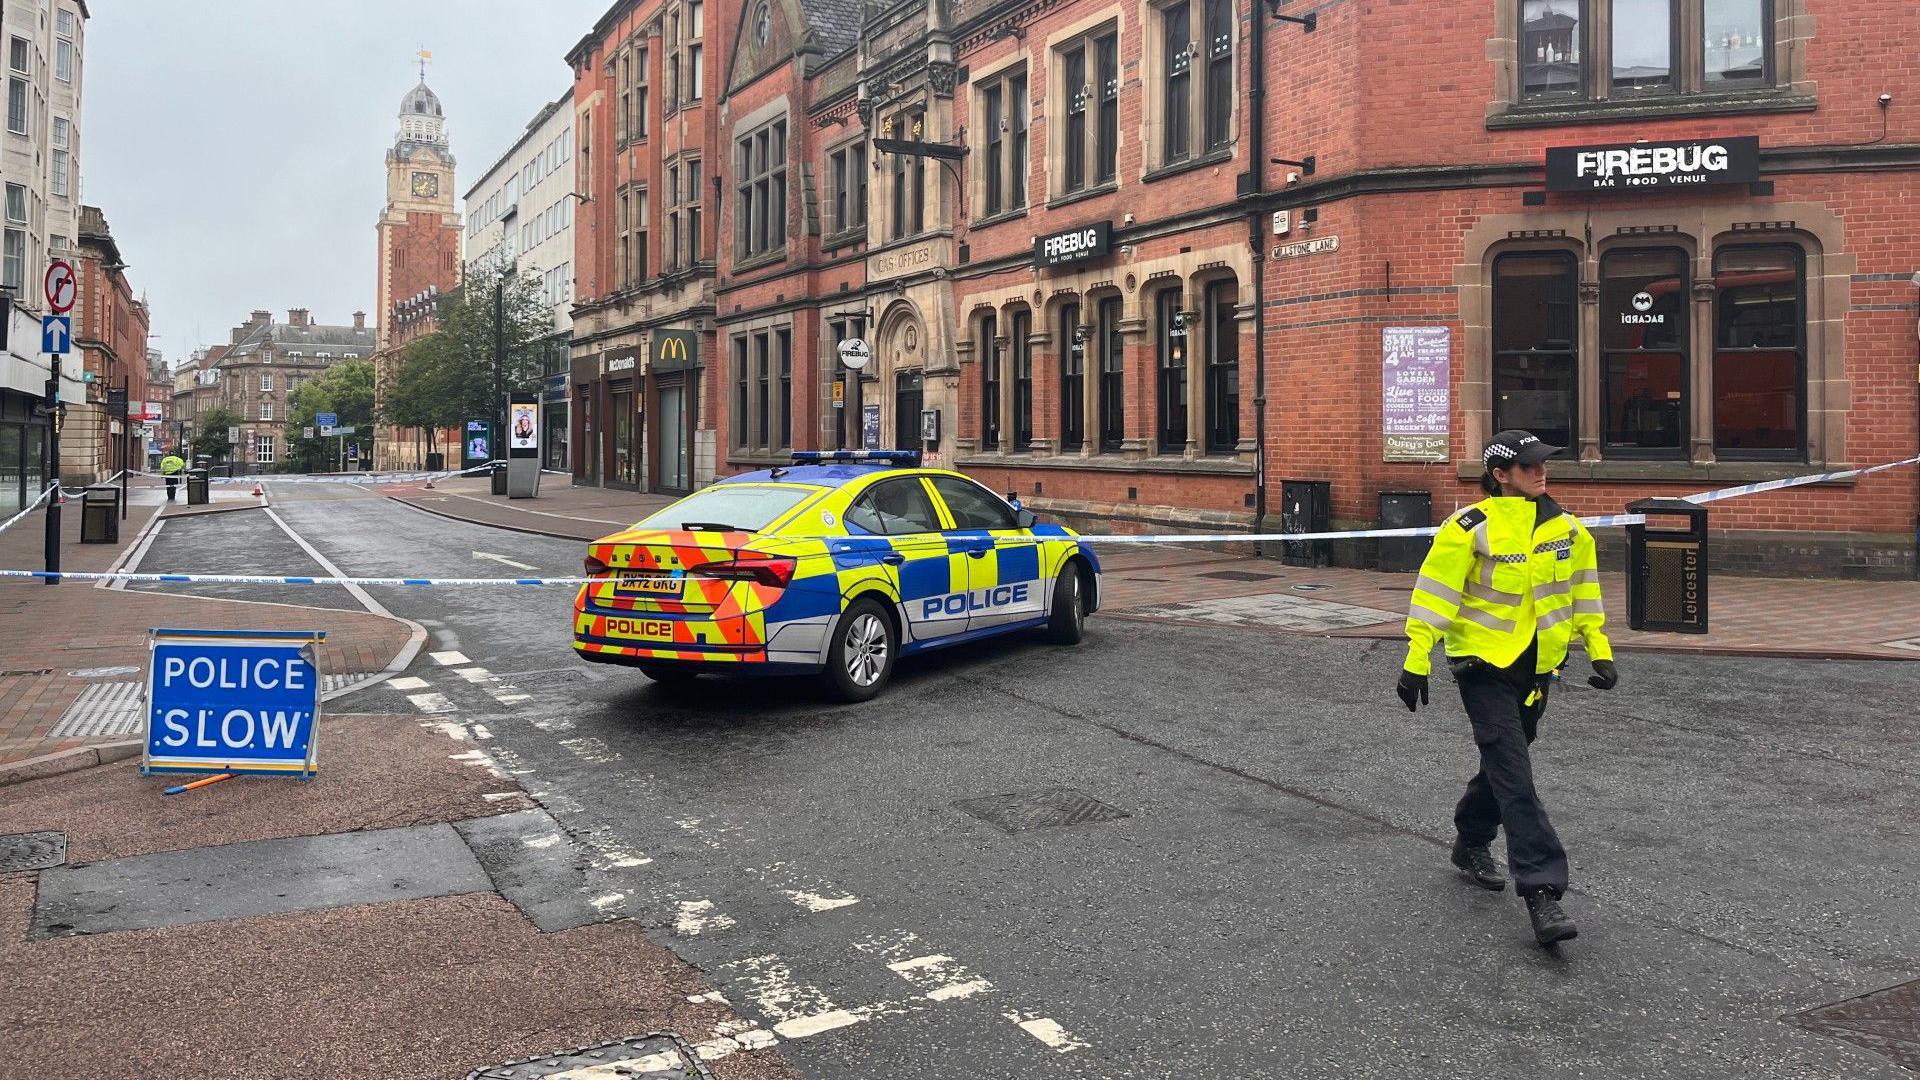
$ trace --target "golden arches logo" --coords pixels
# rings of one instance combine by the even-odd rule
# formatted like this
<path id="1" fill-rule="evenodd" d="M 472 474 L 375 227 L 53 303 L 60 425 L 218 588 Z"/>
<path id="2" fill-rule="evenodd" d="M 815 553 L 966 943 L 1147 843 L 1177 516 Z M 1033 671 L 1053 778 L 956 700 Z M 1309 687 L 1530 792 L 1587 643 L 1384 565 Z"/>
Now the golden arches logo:
<path id="1" fill-rule="evenodd" d="M 658 352 L 658 359 L 662 361 L 684 361 L 688 358 L 688 354 L 685 340 L 678 336 L 665 336 L 660 342 Z"/>

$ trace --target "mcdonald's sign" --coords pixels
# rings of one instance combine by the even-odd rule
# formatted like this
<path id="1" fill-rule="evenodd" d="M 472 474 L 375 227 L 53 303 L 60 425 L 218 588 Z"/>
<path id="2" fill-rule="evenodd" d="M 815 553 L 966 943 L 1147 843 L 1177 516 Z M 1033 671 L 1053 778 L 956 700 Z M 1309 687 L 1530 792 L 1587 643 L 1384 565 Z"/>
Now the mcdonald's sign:
<path id="1" fill-rule="evenodd" d="M 679 330 L 654 330 L 653 335 L 653 354 L 650 367 L 656 371 L 671 371 L 691 369 L 697 365 L 698 338 L 695 332 Z"/>

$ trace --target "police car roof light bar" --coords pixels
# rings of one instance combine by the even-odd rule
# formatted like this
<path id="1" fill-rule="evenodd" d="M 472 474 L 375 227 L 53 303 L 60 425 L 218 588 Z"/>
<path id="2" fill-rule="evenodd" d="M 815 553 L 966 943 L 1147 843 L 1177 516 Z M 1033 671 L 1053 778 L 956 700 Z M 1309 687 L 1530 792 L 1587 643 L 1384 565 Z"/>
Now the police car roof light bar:
<path id="1" fill-rule="evenodd" d="M 922 461 L 922 453 L 916 450 L 835 450 L 831 451 L 795 451 L 791 462 L 796 465 L 815 465 L 833 462 L 854 463 L 862 462 L 907 467 L 919 467 Z"/>

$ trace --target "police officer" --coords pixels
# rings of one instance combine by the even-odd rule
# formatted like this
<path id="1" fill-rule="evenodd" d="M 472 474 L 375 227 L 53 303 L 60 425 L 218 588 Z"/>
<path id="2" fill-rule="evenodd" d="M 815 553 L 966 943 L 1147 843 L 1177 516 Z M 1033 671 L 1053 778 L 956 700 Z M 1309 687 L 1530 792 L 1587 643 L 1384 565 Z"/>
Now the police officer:
<path id="1" fill-rule="evenodd" d="M 1432 646 L 1441 641 L 1472 725 L 1482 764 L 1457 805 L 1451 862 L 1480 887 L 1501 892 L 1508 881 L 1488 848 L 1503 824 L 1515 887 L 1526 903 L 1537 942 L 1544 946 L 1575 937 L 1578 929 L 1559 903 L 1568 882 L 1568 859 L 1535 789 L 1529 750 L 1547 703 L 1549 686 L 1566 663 L 1569 643 L 1576 633 L 1582 638 L 1592 667 L 1590 686 L 1610 691 L 1619 680 L 1606 634 L 1593 537 L 1547 494 L 1546 460 L 1561 451 L 1525 431 L 1509 430 L 1497 434 L 1483 450 L 1482 487 L 1489 497 L 1452 515 L 1440 528 L 1414 589 L 1406 628 L 1410 648 L 1396 690 L 1410 712 L 1427 703 Z"/>
<path id="2" fill-rule="evenodd" d="M 171 502 L 175 501 L 175 495 L 180 473 L 184 470 L 185 463 L 176 453 L 169 453 L 162 460 L 160 464 L 160 470 L 165 479 L 167 501 Z"/>

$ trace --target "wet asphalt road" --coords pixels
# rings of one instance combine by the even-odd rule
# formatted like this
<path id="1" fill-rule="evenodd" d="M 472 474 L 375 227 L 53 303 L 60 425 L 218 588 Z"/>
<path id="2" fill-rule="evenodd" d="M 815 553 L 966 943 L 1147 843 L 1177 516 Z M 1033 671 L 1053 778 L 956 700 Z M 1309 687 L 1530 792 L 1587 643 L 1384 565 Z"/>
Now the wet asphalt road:
<path id="1" fill-rule="evenodd" d="M 411 671 L 493 736 L 486 745 L 572 834 L 631 853 L 618 907 L 708 973 L 742 1012 L 801 1035 L 822 1014 L 846 1025 L 780 1042 L 799 1070 L 818 1077 L 1179 1076 L 1909 1077 L 1883 1057 L 1800 1029 L 1790 1015 L 1920 976 L 1920 743 L 1913 720 L 1920 665 L 1787 662 L 1628 654 L 1612 696 L 1570 679 L 1549 710 L 1535 762 L 1547 804 L 1572 854 L 1578 940 L 1554 954 L 1533 947 L 1520 902 L 1466 886 L 1445 863 L 1452 804 L 1474 760 L 1463 714 L 1442 678 L 1431 709 L 1410 717 L 1391 696 L 1399 650 L 1378 643 L 1168 626 L 1096 616 L 1083 646 L 1063 650 L 1025 639 L 969 646 L 903 665 L 881 699 L 847 708 L 795 682 L 701 680 L 690 693 L 657 688 L 636 672 L 579 664 L 568 649 L 570 589 L 369 589 L 375 598 L 529 698 L 502 706 L 495 688 L 422 657 Z M 472 553 L 491 552 L 556 576 L 577 574 L 582 545 L 451 522 L 360 492 L 313 488 L 277 496 L 276 513 L 348 574 L 502 576 L 523 573 Z M 260 514 L 169 522 L 140 569 L 321 573 Z M 1075 791 L 1127 816 L 1008 834 L 956 805 L 997 795 Z M 317 589 L 233 586 L 232 597 L 330 604 Z M 408 710 L 401 692 L 377 686 L 333 707 Z"/>

